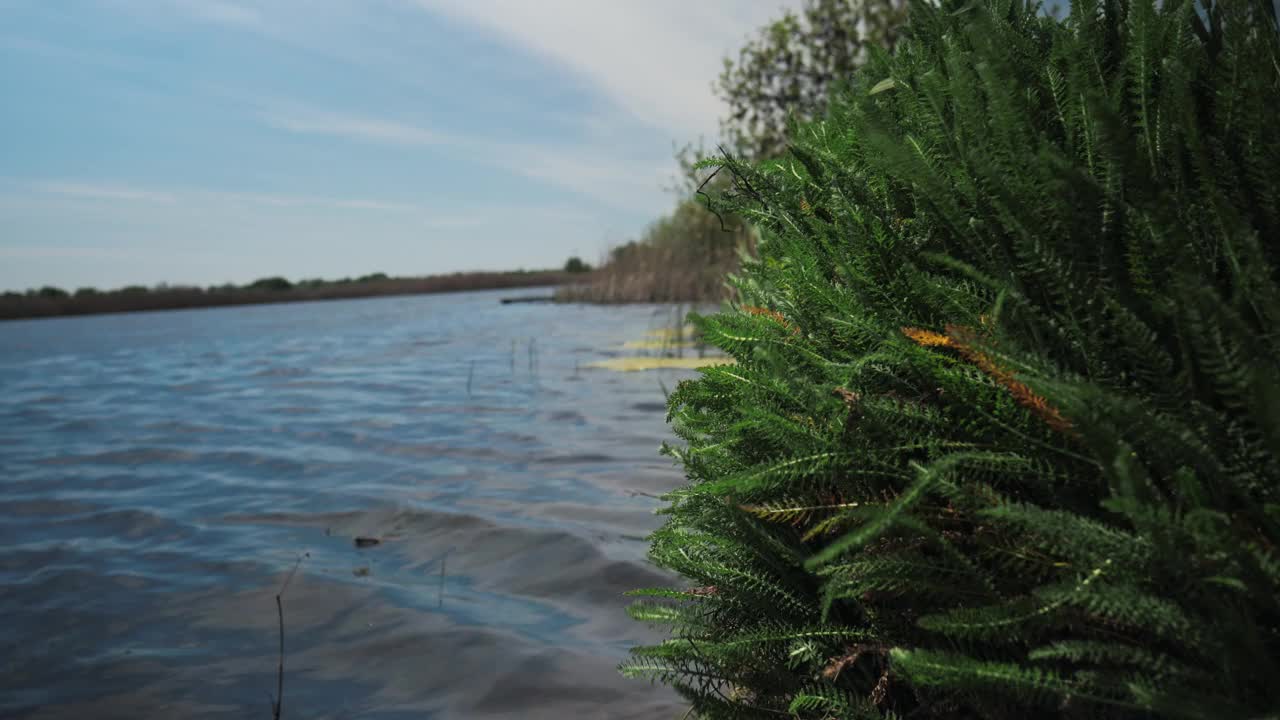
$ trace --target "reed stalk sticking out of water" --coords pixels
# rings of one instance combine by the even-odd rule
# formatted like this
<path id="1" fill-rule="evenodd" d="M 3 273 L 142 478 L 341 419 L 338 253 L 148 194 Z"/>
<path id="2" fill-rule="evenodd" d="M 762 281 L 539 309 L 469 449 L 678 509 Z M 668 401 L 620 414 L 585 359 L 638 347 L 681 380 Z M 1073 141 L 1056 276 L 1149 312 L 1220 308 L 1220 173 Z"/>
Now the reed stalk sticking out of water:
<path id="1" fill-rule="evenodd" d="M 273 720 L 280 720 L 282 712 L 284 665 L 285 656 L 284 639 L 284 617 L 282 601 L 282 597 L 299 568 L 303 559 L 309 557 L 309 553 L 304 553 L 298 557 L 292 569 L 282 585 L 280 590 L 275 596 L 278 614 L 278 626 L 279 654 L 277 678 L 277 692 L 272 701 L 272 714 Z"/>

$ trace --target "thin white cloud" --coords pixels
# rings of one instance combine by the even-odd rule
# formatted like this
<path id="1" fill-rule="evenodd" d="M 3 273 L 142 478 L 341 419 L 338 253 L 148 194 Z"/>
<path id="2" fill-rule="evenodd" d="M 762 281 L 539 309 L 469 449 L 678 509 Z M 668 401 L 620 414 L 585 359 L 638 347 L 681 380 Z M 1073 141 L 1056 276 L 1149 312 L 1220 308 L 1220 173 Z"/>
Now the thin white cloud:
<path id="1" fill-rule="evenodd" d="M 113 184 L 59 181 L 42 181 L 29 184 L 31 189 L 43 193 L 95 200 L 144 202 L 151 203 L 173 203 L 173 196 L 168 193 Z"/>
<path id="2" fill-rule="evenodd" d="M 121 183 L 79 179 L 43 180 L 27 181 L 11 178 L 0 179 L 0 184 L 9 188 L 10 192 L 0 194 L 0 200 L 20 201 L 30 193 L 47 196 L 57 196 L 74 200 L 106 201 L 117 203 L 180 205 L 208 205 L 212 203 L 285 207 L 326 207 L 340 209 L 385 212 L 421 212 L 427 209 L 421 206 L 408 203 L 356 198 L 332 198 L 304 195 L 218 191 L 198 189 L 160 189 Z"/>
<path id="3" fill-rule="evenodd" d="M 307 195 L 223 191 L 187 188 L 163 190 L 142 186 L 79 179 L 28 181 L 0 177 L 0 188 L 7 188 L 7 192 L 0 192 L 0 212 L 19 207 L 30 207 L 33 197 L 47 197 L 64 203 L 75 202 L 96 205 L 126 206 L 165 205 L 175 209 L 249 211 L 254 208 L 301 209 L 309 208 L 369 215 L 392 215 L 422 226 L 447 228 L 489 224 L 497 215 L 520 214 L 557 219 L 566 222 L 584 222 L 594 220 L 593 214 L 572 206 L 502 204 L 482 203 L 470 208 L 439 208 L 425 204 L 362 198 L 337 198 Z"/>
<path id="4" fill-rule="evenodd" d="M 287 109 L 271 108 L 258 113 L 263 122 L 271 127 L 293 133 L 337 137 L 350 140 L 408 147 L 446 147 L 462 151 L 486 164 L 536 180 L 550 183 L 611 207 L 652 212 L 659 197 L 668 166 L 652 164 L 620 151 L 616 145 L 591 142 L 564 144 L 501 141 L 477 136 L 451 134 L 399 121 L 364 115 L 343 114 L 292 104 Z"/>
<path id="5" fill-rule="evenodd" d="M 753 31 L 779 16 L 782 8 L 799 4 L 794 0 L 704 0 L 696 4 L 680 0 L 646 0 L 642 2 L 603 2 L 597 0 L 413 0 L 420 7 L 486 29 L 527 50 L 556 61 L 586 80 L 631 115 L 680 139 L 715 133 L 723 107 L 710 88 L 722 69 L 722 58 L 735 52 Z"/>
<path id="6" fill-rule="evenodd" d="M 261 113 L 262 120 L 271 127 L 296 133 L 342 137 L 355 140 L 408 145 L 434 145 L 450 142 L 449 138 L 436 132 L 405 123 L 363 116 L 336 113 L 294 107 L 286 110 L 271 110 Z"/>
<path id="7" fill-rule="evenodd" d="M 267 30 L 271 4 L 247 0 L 93 0 L 96 4 L 144 23 L 152 29 L 172 30 L 175 23 L 186 25 L 194 24 L 217 25 L 230 30 L 248 30 L 262 32 Z"/>
<path id="8" fill-rule="evenodd" d="M 262 16 L 259 10 L 230 0 L 167 0 L 173 8 L 196 20 L 226 25 L 251 27 L 261 24 Z"/>
<path id="9" fill-rule="evenodd" d="M 396 211 L 416 210 L 420 208 L 407 204 L 368 200 L 339 200 L 332 203 L 334 207 L 357 210 Z"/>
<path id="10" fill-rule="evenodd" d="M 552 183 L 611 207 L 649 211 L 662 205 L 654 201 L 661 196 L 662 167 L 648 167 L 632 158 L 620 157 L 609 149 L 586 146 L 555 147 L 531 143 L 500 143 L 488 147 L 487 154 L 490 162 L 532 179 Z"/>
<path id="11" fill-rule="evenodd" d="M 15 260 L 43 259 L 70 260 L 118 260 L 137 257 L 137 253 L 126 252 L 116 248 L 94 247 L 48 246 L 0 246 L 0 257 Z"/>
<path id="12" fill-rule="evenodd" d="M 59 45 L 35 38 L 12 35 L 0 36 L 0 50 L 16 52 L 57 60 L 73 62 L 100 68 L 123 69 L 135 69 L 137 65 L 135 61 L 129 59 L 122 55 L 105 51 L 100 48 L 90 51 L 81 48 Z"/>

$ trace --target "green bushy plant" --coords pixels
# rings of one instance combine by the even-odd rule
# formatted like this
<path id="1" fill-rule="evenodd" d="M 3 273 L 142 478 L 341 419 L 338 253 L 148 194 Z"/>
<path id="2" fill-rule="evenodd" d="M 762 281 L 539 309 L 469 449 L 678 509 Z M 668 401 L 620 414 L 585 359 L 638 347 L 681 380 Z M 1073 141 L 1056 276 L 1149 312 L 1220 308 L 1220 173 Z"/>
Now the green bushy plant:
<path id="1" fill-rule="evenodd" d="M 913 5 L 906 39 L 892 56 L 876 52 L 821 122 L 795 128 L 787 156 L 755 167 L 726 156 L 734 186 L 715 203 L 753 221 L 762 231 L 758 258 L 734 279 L 739 301 L 725 313 L 698 319 L 706 340 L 723 348 L 737 363 L 709 369 L 671 394 L 669 419 L 683 444 L 666 448 L 684 467 L 690 483 L 669 496 L 668 523 L 652 537 L 651 558 L 691 581 L 686 588 L 640 590 L 633 617 L 671 628 L 668 641 L 635 649 L 623 672 L 672 684 L 707 718 L 1259 718 L 1280 716 L 1280 166 L 1280 30 L 1267 0 L 1195 4 L 1186 0 L 1077 0 L 1061 21 L 1011 0 Z"/>

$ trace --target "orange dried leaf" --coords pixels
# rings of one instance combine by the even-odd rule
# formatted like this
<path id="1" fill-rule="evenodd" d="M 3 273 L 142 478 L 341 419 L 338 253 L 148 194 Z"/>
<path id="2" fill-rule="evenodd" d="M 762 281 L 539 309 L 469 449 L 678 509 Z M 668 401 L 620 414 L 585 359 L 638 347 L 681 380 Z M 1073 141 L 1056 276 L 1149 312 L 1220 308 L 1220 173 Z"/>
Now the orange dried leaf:
<path id="1" fill-rule="evenodd" d="M 773 320 L 796 335 L 800 334 L 798 328 L 789 323 L 783 315 L 777 311 L 756 306 L 749 306 L 745 305 L 740 308 L 749 314 L 767 317 Z"/>
<path id="2" fill-rule="evenodd" d="M 920 345 L 926 347 L 948 347 L 952 346 L 952 340 L 943 334 L 918 328 L 904 327 L 900 329 L 908 338 Z"/>
<path id="3" fill-rule="evenodd" d="M 1014 378 L 1012 373 L 1000 366 L 985 353 L 976 348 L 976 332 L 967 326 L 946 325 L 944 334 L 918 328 L 901 328 L 904 334 L 919 345 L 926 347 L 953 347 L 967 360 L 1011 392 L 1017 402 L 1030 410 L 1058 432 L 1072 433 L 1071 423 L 1055 408 L 1024 384 Z M 983 316 L 984 325 L 987 319 Z"/>
<path id="4" fill-rule="evenodd" d="M 1030 410 L 1057 432 L 1072 433 L 1071 423 L 1055 408 L 1023 383 L 1015 379 L 1012 373 L 996 364 L 990 357 L 973 347 L 974 332 L 971 328 L 950 325 L 945 328 L 954 345 L 963 356 L 1002 385 L 1007 388 L 1019 403 Z"/>

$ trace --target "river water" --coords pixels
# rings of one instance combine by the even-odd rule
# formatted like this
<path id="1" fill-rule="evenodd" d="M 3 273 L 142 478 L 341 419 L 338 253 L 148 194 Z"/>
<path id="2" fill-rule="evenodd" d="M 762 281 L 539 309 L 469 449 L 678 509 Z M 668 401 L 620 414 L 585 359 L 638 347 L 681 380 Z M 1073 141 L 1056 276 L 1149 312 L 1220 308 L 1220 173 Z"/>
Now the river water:
<path id="1" fill-rule="evenodd" d="M 276 595 L 297 567 L 281 598 L 286 629 L 283 718 L 673 718 L 683 709 L 670 691 L 616 675 L 628 647 L 655 637 L 625 616 L 623 591 L 671 582 L 645 562 L 645 535 L 660 524 L 651 496 L 679 485 L 681 473 L 656 451 L 666 437 L 662 389 L 691 374 L 686 371 L 624 373 L 583 367 L 672 320 L 664 308 L 498 304 L 499 293 L 481 292 L 0 323 L 0 718 L 270 718 L 280 656 Z M 381 541 L 358 548 L 356 537 Z"/>

